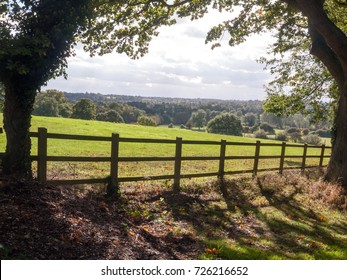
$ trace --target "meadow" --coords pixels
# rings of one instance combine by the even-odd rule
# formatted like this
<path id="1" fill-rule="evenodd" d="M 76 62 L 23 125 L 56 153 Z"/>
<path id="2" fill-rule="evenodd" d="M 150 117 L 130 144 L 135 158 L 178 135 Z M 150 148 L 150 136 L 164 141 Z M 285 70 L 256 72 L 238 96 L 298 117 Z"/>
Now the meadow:
<path id="1" fill-rule="evenodd" d="M 255 143 L 257 139 L 253 138 L 213 134 L 176 128 L 138 126 L 140 125 L 111 123 L 107 122 L 33 116 L 31 131 L 36 132 L 39 127 L 46 127 L 49 133 L 57 133 L 98 136 L 109 136 L 113 133 L 118 133 L 120 137 L 137 138 L 168 139 L 173 140 L 177 137 L 182 137 L 183 140 L 195 140 L 218 141 L 222 139 L 233 142 Z M 50 162 L 48 168 L 48 179 L 82 179 L 107 177 L 109 173 L 109 164 L 105 163 L 87 162 L 89 163 Z M 110 156 L 110 143 L 105 142 L 48 139 L 48 156 Z M 173 175 L 174 162 L 121 162 L 119 168 L 119 177 Z M 120 143 L 119 157 L 165 156 L 171 157 L 175 155 L 175 144 L 128 143 Z M 182 174 L 217 172 L 219 161 L 182 161 Z M 219 156 L 220 150 L 218 145 L 187 145 L 183 145 L 182 156 Z M 230 160 L 226 161 L 225 171 L 248 170 L 253 168 L 253 159 L 244 159 L 242 160 Z M 254 156 L 255 146 L 227 146 L 226 156 Z M 280 156 L 282 147 L 270 147 L 261 147 L 260 156 Z M 259 161 L 259 168 L 275 168 L 279 166 L 279 159 L 264 159 Z M 285 155 L 302 155 L 304 149 L 300 147 L 288 147 Z M 285 167 L 300 167 L 302 160 L 293 158 L 285 161 Z M 37 155 L 37 138 L 32 138 L 32 155 Z M 3 133 L 0 137 L 0 151 L 5 150 L 5 137 Z M 308 149 L 307 155 L 320 155 L 320 149 Z M 318 165 L 319 159 L 307 159 L 307 165 Z M 261 140 L 262 143 L 281 143 L 274 140 Z M 36 166 L 34 161 L 33 167 L 35 171 Z M 326 153 L 331 152 L 327 149 Z M 2 123 L 2 114 L 0 119 Z"/>

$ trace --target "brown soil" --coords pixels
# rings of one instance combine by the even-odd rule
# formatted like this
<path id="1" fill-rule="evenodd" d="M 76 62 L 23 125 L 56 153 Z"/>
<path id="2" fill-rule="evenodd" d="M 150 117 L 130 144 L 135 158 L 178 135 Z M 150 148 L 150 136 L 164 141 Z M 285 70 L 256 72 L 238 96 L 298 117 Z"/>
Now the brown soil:
<path id="1" fill-rule="evenodd" d="M 28 259 L 164 259 L 193 259 L 204 250 L 202 244 L 187 233 L 173 231 L 177 226 L 174 221 L 163 221 L 156 219 L 150 209 L 156 207 L 155 212 L 162 211 L 159 197 L 154 201 L 148 201 L 148 196 L 134 195 L 130 193 L 122 196 L 118 201 L 106 200 L 103 195 L 92 192 L 80 191 L 73 187 L 60 187 L 46 186 L 35 183 L 13 182 L 0 185 L 0 255 L 1 259 L 23 258 Z M 144 203 L 151 206 L 145 212 L 140 206 Z"/>

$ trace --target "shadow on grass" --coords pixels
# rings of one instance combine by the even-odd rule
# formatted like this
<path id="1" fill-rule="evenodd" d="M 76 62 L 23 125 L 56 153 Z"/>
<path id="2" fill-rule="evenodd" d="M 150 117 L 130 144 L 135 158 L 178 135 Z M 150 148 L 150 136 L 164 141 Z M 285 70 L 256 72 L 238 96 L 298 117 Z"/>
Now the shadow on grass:
<path id="1" fill-rule="evenodd" d="M 315 201 L 307 193 L 305 184 L 313 183 L 300 181 L 298 174 L 296 180 L 291 177 L 282 177 L 278 175 L 268 175 L 271 177 L 261 177 L 256 180 L 240 179 L 218 182 L 215 186 L 214 190 L 205 195 L 195 196 L 185 193 L 180 194 L 166 193 L 163 196 L 175 219 L 186 222 L 193 227 L 195 231 L 205 242 L 207 248 L 216 248 L 200 256 L 204 258 L 241 259 L 347 259 L 347 221 L 345 212 L 335 209 L 321 201 Z M 293 183 L 288 186 L 287 181 Z"/>
<path id="2" fill-rule="evenodd" d="M 346 213 L 325 201 L 323 192 L 314 198 L 310 192 L 318 191 L 309 185 L 312 181 L 291 173 L 285 176 L 266 175 L 253 179 L 243 177 L 222 182 L 209 183 L 204 186 L 195 185 L 186 187 L 178 195 L 162 185 L 157 188 L 148 189 L 143 186 L 135 186 L 124 188 L 120 199 L 116 201 L 107 200 L 101 195 L 94 192 L 80 191 L 76 188 L 43 186 L 38 184 L 29 185 L 19 182 L 0 188 L 1 203 L 0 208 L 0 244 L 6 247 L 0 253 L 2 258 L 17 258 L 21 255 L 29 259 L 235 259 L 347 259 L 347 222 Z"/>

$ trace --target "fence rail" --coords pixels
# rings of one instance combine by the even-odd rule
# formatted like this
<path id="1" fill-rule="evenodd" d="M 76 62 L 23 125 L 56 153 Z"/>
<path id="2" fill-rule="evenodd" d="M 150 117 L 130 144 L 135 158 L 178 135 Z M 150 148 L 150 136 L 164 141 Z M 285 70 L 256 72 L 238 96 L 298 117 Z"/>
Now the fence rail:
<path id="1" fill-rule="evenodd" d="M 261 143 L 259 140 L 254 143 L 233 142 L 229 142 L 225 140 L 215 141 L 184 140 L 178 136 L 175 140 L 160 139 L 124 138 L 112 133 L 111 137 L 61 134 L 53 133 L 48 133 L 47 128 L 39 128 L 37 132 L 30 132 L 30 137 L 34 138 L 38 138 L 38 150 L 37 156 L 31 156 L 32 161 L 37 161 L 37 180 L 43 183 L 48 182 L 51 184 L 75 184 L 98 183 L 108 183 L 108 193 L 112 193 L 118 189 L 119 183 L 147 180 L 160 180 L 165 179 L 174 181 L 173 187 L 176 192 L 180 191 L 180 180 L 186 178 L 210 177 L 215 176 L 221 179 L 226 175 L 233 175 L 237 174 L 252 173 L 255 177 L 259 172 L 270 171 L 278 171 L 281 175 L 285 169 L 299 169 L 304 170 L 311 167 L 323 167 L 324 159 L 331 156 L 325 154 L 326 150 L 332 148 L 324 145 L 318 146 L 308 145 L 290 144 L 285 142 L 279 143 Z M 106 162 L 110 163 L 109 178 L 61 180 L 47 180 L 47 162 Z M 74 140 L 85 141 L 103 141 L 111 143 L 111 147 L 110 156 L 50 156 L 47 154 L 48 144 L 47 146 L 48 139 Z M 120 162 L 162 162 L 174 162 L 174 174 L 166 175 L 127 177 L 119 177 L 118 167 Z M 175 145 L 175 156 L 169 156 L 123 157 L 119 156 L 119 143 L 143 143 L 166 144 Z M 182 161 L 219 161 L 218 171 L 193 174 L 182 174 Z M 216 145 L 220 147 L 220 152 L 218 156 L 182 156 L 182 149 L 183 145 Z M 228 160 L 253 160 L 253 168 L 246 170 L 237 170 L 229 171 L 225 170 L 225 162 Z M 255 147 L 255 151 L 254 155 L 226 156 L 226 146 L 248 146 Z M 259 161 L 264 159 L 279 159 L 279 166 L 275 168 L 259 168 Z M 282 149 L 280 155 L 260 155 L 261 147 L 278 147 Z M 300 167 L 285 167 L 284 164 L 287 158 L 298 159 L 302 159 Z M 286 149 L 290 147 L 303 148 L 302 155 L 286 155 Z M 308 158 L 314 158 L 319 159 L 319 165 L 307 166 L 306 162 Z M 308 148 L 321 149 L 320 155 L 307 155 Z M 0 153 L 0 158 L 3 154 L 4 153 Z"/>

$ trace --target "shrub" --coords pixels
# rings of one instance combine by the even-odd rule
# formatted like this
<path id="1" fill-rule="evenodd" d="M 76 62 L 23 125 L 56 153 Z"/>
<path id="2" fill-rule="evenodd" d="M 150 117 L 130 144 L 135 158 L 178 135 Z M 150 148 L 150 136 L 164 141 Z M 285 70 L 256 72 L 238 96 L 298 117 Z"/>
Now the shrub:
<path id="1" fill-rule="evenodd" d="M 168 126 L 168 128 L 174 128 L 173 122 L 172 124 L 171 122 Z"/>
<path id="2" fill-rule="evenodd" d="M 230 113 L 223 113 L 219 115 L 218 115 L 207 123 L 207 131 L 210 133 L 214 133 L 225 134 L 229 135 L 242 136 L 242 127 L 240 119 L 235 116 L 234 114 Z"/>
<path id="3" fill-rule="evenodd" d="M 331 132 L 328 130 L 320 129 L 316 131 L 315 134 L 318 134 L 320 137 L 331 138 Z"/>
<path id="4" fill-rule="evenodd" d="M 287 133 L 283 132 L 279 132 L 276 136 L 276 140 L 283 141 L 288 141 L 288 137 Z"/>
<path id="5" fill-rule="evenodd" d="M 263 139 L 267 139 L 267 133 L 262 129 L 259 130 L 254 133 L 254 137 L 257 138 Z"/>
<path id="6" fill-rule="evenodd" d="M 192 129 L 193 125 L 193 124 L 191 120 L 188 120 L 185 126 L 185 128 L 190 129 Z"/>
<path id="7" fill-rule="evenodd" d="M 321 143 L 321 138 L 317 135 L 309 134 L 311 135 L 304 136 L 302 137 L 302 141 L 305 143 L 313 145 L 320 145 Z"/>
<path id="8" fill-rule="evenodd" d="M 306 128 L 302 130 L 302 134 L 305 136 L 309 134 L 310 131 L 308 131 L 310 130 Z"/>
<path id="9" fill-rule="evenodd" d="M 243 132 L 246 133 L 251 133 L 251 130 L 249 126 L 243 126 Z"/>
<path id="10" fill-rule="evenodd" d="M 124 119 L 122 117 L 117 111 L 113 110 L 109 110 L 109 111 L 97 114 L 96 119 L 102 121 L 112 122 L 117 123 L 124 123 Z"/>
<path id="11" fill-rule="evenodd" d="M 286 131 L 288 134 L 297 133 L 301 134 L 301 130 L 299 128 L 295 128 L 291 127 L 293 128 L 288 128 Z"/>
<path id="12" fill-rule="evenodd" d="M 148 126 L 155 126 L 158 124 L 149 116 L 143 115 L 138 118 L 138 123 L 139 125 Z"/>
<path id="13" fill-rule="evenodd" d="M 275 131 L 273 127 L 267 123 L 263 123 L 260 125 L 260 129 L 261 129 L 270 134 L 275 134 Z"/>
<path id="14" fill-rule="evenodd" d="M 292 141 L 296 143 L 296 142 L 301 141 L 301 133 L 297 132 L 292 132 L 294 133 L 288 133 L 289 136 Z"/>

